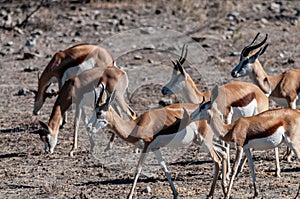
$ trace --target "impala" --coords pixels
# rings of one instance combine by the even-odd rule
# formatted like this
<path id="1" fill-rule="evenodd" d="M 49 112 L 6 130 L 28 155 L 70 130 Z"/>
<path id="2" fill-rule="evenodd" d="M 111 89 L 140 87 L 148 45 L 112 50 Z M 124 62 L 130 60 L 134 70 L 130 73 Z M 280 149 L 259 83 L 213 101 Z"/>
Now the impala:
<path id="1" fill-rule="evenodd" d="M 233 172 L 228 187 L 228 191 L 226 195 L 226 199 L 230 197 L 231 190 L 235 176 L 242 158 L 242 153 L 245 152 L 251 171 L 254 189 L 254 196 L 256 197 L 258 193 L 256 186 L 256 179 L 253 162 L 250 150 L 252 148 L 258 150 L 265 150 L 272 149 L 279 146 L 284 141 L 295 153 L 298 159 L 300 159 L 300 133 L 298 132 L 300 128 L 300 111 L 293 109 L 282 109 L 266 111 L 254 116 L 241 118 L 231 124 L 225 124 L 221 118 L 222 114 L 219 109 L 220 105 L 218 101 L 220 88 L 217 86 L 213 89 L 210 101 L 207 102 L 203 101 L 195 111 L 191 114 L 190 119 L 193 120 L 201 120 L 205 119 L 210 125 L 214 133 L 222 140 L 228 143 L 235 143 L 237 147 L 237 151 L 235 161 L 233 167 Z"/>
<path id="2" fill-rule="evenodd" d="M 60 92 L 58 97 L 54 105 L 49 121 L 48 125 L 41 121 L 40 120 L 40 125 L 43 127 L 44 131 L 39 131 L 41 137 L 44 142 L 45 146 L 45 152 L 53 153 L 55 147 L 57 142 L 57 138 L 60 124 L 62 123 L 63 115 L 69 108 L 74 102 L 75 106 L 74 129 L 74 137 L 72 150 L 70 151 L 70 155 L 73 156 L 73 152 L 77 149 L 77 139 L 80 119 L 81 115 L 86 127 L 89 122 L 86 117 L 83 105 L 90 105 L 90 107 L 93 107 L 96 99 L 93 91 L 99 83 L 99 78 L 101 78 L 100 90 L 104 90 L 104 84 L 106 89 L 111 90 L 116 89 L 116 101 L 123 111 L 124 110 L 132 119 L 136 117 L 135 113 L 126 103 L 124 97 L 124 93 L 126 90 L 128 83 L 127 76 L 125 72 L 113 66 L 110 67 L 107 67 L 104 71 L 99 67 L 88 70 L 83 72 L 76 77 L 70 79 L 66 81 Z M 90 136 L 91 146 L 91 152 L 93 152 L 94 142 L 90 133 L 90 129 L 87 128 Z M 107 149 L 111 146 L 110 142 Z M 113 142 L 113 136 L 111 140 Z"/>
<path id="3" fill-rule="evenodd" d="M 255 85 L 250 83 L 244 82 L 239 82 L 234 82 L 228 83 L 222 86 L 222 91 L 219 95 L 223 97 L 218 98 L 219 102 L 218 103 L 224 105 L 220 109 L 223 118 L 226 123 L 230 123 L 238 118 L 243 117 L 255 115 L 268 109 L 269 104 L 268 99 L 264 93 Z M 200 103 L 202 99 L 209 100 L 210 96 L 210 92 L 208 91 L 203 93 L 198 90 L 194 82 L 190 76 L 185 70 L 182 65 L 186 59 L 187 53 L 187 49 L 183 48 L 180 59 L 176 62 L 172 62 L 174 66 L 172 76 L 170 80 L 162 89 L 162 93 L 165 95 L 175 94 L 181 96 L 185 102 L 190 103 Z M 279 161 L 278 150 L 276 147 L 275 151 L 276 163 L 276 176 L 280 177 L 280 166 Z M 228 167 L 227 177 L 229 177 L 230 169 L 228 165 Z M 229 146 L 227 146 L 227 153 L 229 157 Z M 226 164 L 230 165 L 229 158 L 227 159 L 228 163 Z M 268 80 L 266 80 L 266 84 L 268 84 Z M 243 165 L 246 163 L 243 161 Z"/>
<path id="4" fill-rule="evenodd" d="M 267 49 L 268 45 L 263 46 L 267 40 L 268 36 L 267 34 L 263 41 L 256 45 L 253 45 L 259 35 L 259 32 L 249 46 L 248 44 L 242 51 L 239 64 L 231 71 L 232 77 L 236 78 L 245 76 L 249 76 L 254 83 L 260 87 L 260 89 L 266 93 L 269 92 L 269 85 L 266 85 L 266 79 L 269 82 L 271 91 L 270 96 L 271 99 L 281 106 L 296 109 L 296 106 L 300 104 L 299 95 L 300 97 L 300 70 L 292 70 L 286 71 L 278 75 L 274 75 L 272 76 L 267 74 L 258 59 L 265 51 Z M 291 158 L 291 154 L 287 156 L 289 162 Z"/>
<path id="5" fill-rule="evenodd" d="M 95 45 L 91 44 L 79 44 L 60 52 L 56 52 L 38 79 L 38 91 L 31 89 L 35 94 L 35 99 L 33 113 L 36 116 L 42 107 L 47 97 L 51 97 L 58 93 L 47 93 L 47 89 L 50 85 L 52 83 L 57 81 L 59 89 L 60 90 L 67 79 L 74 77 L 84 71 L 95 67 L 99 67 L 103 71 L 108 65 L 112 65 L 114 62 L 112 55 L 108 51 L 108 50 L 100 46 Z"/>
<path id="6" fill-rule="evenodd" d="M 190 123 L 187 112 L 191 112 L 198 106 L 194 104 L 175 104 L 158 109 L 151 110 L 144 113 L 134 120 L 130 121 L 127 121 L 121 118 L 110 105 L 115 95 L 113 93 L 105 102 L 101 103 L 96 107 L 97 117 L 97 121 L 102 129 L 108 125 L 119 137 L 130 143 L 135 144 L 141 140 L 144 142 L 141 155 L 136 169 L 136 173 L 134 179 L 128 198 L 132 198 L 143 165 L 149 152 L 153 151 L 167 178 L 172 189 L 174 198 L 177 198 L 178 193 L 177 192 L 159 149 L 162 147 L 181 147 L 189 144 L 193 142 L 199 144 L 203 142 L 209 151 L 215 165 L 213 181 L 208 197 L 212 197 L 213 195 L 218 175 L 221 162 L 221 158 L 218 152 L 220 152 L 223 158 L 227 158 L 225 153 L 218 147 L 213 145 L 213 134 L 208 125 L 202 125 L 207 121 L 198 121 L 194 123 Z M 223 180 L 222 187 L 225 194 L 225 180 Z"/>

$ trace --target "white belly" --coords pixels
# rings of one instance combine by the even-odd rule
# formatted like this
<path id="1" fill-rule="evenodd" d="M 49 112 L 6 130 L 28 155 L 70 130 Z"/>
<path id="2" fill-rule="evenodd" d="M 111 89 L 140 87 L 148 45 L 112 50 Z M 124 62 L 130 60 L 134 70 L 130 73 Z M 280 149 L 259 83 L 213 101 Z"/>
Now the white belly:
<path id="1" fill-rule="evenodd" d="M 63 85 L 65 81 L 78 75 L 82 72 L 93 68 L 95 67 L 95 62 L 93 58 L 89 58 L 91 59 L 86 60 L 82 63 L 77 66 L 72 67 L 68 69 L 64 72 L 64 74 L 62 78 L 62 83 Z"/>
<path id="2" fill-rule="evenodd" d="M 251 148 L 252 148 L 256 150 L 265 150 L 272 149 L 278 146 L 282 143 L 284 137 L 284 133 L 285 131 L 283 127 L 279 127 L 273 135 L 263 138 L 250 140 L 244 147 L 244 149 Z"/>
<path id="3" fill-rule="evenodd" d="M 257 110 L 257 102 L 254 98 L 254 100 L 246 106 L 242 107 L 232 107 L 233 114 L 232 119 L 233 117 L 233 121 L 234 121 L 242 117 L 246 117 L 256 115 L 258 113 Z"/>
<path id="4" fill-rule="evenodd" d="M 149 147 L 153 148 L 153 149 L 157 148 L 166 147 L 182 147 L 188 145 L 193 142 L 197 132 L 195 123 L 194 122 L 190 124 L 187 127 L 176 133 L 165 135 L 157 136 L 155 140 L 152 142 L 151 143 Z"/>

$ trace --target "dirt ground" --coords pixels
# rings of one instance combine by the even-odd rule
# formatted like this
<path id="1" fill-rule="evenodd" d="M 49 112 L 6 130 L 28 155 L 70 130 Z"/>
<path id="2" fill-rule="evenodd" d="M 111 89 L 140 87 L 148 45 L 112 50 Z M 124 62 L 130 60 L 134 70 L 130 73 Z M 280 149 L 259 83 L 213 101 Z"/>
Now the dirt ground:
<path id="1" fill-rule="evenodd" d="M 138 114 L 150 109 L 158 107 L 158 101 L 170 99 L 161 95 L 161 86 L 167 82 L 171 74 L 171 60 L 177 59 L 184 43 L 189 44 L 189 52 L 186 67 L 187 71 L 192 77 L 201 91 L 211 89 L 216 83 L 221 84 L 233 81 L 229 71 L 239 62 L 239 53 L 245 45 L 249 44 L 257 32 L 261 32 L 261 38 L 268 34 L 269 47 L 260 60 L 269 74 L 277 74 L 286 70 L 299 68 L 300 56 L 300 27 L 299 23 L 300 5 L 298 1 L 239 1 L 195 1 L 191 0 L 171 1 L 98 1 L 90 3 L 83 3 L 79 1 L 48 1 L 31 16 L 28 15 L 38 7 L 40 1 L 32 1 L 25 3 L 19 1 L 3 0 L 0 5 L 0 72 L 0 198 L 125 198 L 129 192 L 139 155 L 133 153 L 133 147 L 117 138 L 113 150 L 103 152 L 110 135 L 105 132 L 100 132 L 95 136 L 97 145 L 94 157 L 89 152 L 89 142 L 86 130 L 81 126 L 79 136 L 79 147 L 73 158 L 68 155 L 71 149 L 73 126 L 73 110 L 69 114 L 69 121 L 60 132 L 54 154 L 44 154 L 43 145 L 38 136 L 29 132 L 38 128 L 37 119 L 47 122 L 55 99 L 47 100 L 37 118 L 32 116 L 34 95 L 23 88 L 37 87 L 37 75 L 42 72 L 54 53 L 80 43 L 95 43 L 107 47 L 115 57 L 118 65 L 127 71 L 129 79 L 129 103 Z M 203 148 L 192 145 L 181 149 L 163 149 L 162 154 L 166 160 L 180 198 L 205 198 L 209 191 L 213 173 L 213 164 L 208 154 Z M 294 159 L 291 163 L 281 159 L 282 178 L 274 178 L 275 163 L 274 152 L 255 152 L 253 154 L 259 192 L 259 198 L 295 198 L 300 178 L 300 163 Z M 150 154 L 135 192 L 135 198 L 172 198 L 172 193 L 164 174 Z M 234 184 L 231 198 L 249 198 L 254 195 L 250 170 L 247 165 Z M 223 198 L 219 179 L 215 192 L 215 198 Z M 286 148 L 284 145 L 280 149 L 280 158 L 282 158 Z M 250 81 L 247 77 L 239 81 Z M 233 152 L 230 160 L 234 160 Z M 28 16 L 28 20 L 21 23 Z M 148 194 L 147 187 L 151 189 Z"/>

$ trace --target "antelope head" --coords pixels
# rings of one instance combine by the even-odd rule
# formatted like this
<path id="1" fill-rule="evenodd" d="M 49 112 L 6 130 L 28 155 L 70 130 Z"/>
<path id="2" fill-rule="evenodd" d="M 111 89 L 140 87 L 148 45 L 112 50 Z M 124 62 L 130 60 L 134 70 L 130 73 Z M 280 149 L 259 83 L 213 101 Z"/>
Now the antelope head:
<path id="1" fill-rule="evenodd" d="M 212 91 L 211 98 L 210 96 L 210 101 L 206 102 L 204 96 L 202 101 L 196 110 L 192 112 L 190 117 L 192 121 L 203 120 L 205 120 L 210 121 L 213 116 L 212 111 L 213 110 L 211 110 L 213 106 L 216 106 L 215 99 L 217 98 L 218 94 L 218 85 L 216 85 Z M 222 115 L 220 112 L 220 116 Z"/>
<path id="2" fill-rule="evenodd" d="M 36 131 L 35 131 L 31 133 L 38 134 L 39 134 L 40 138 L 44 144 L 44 149 L 45 153 L 50 153 L 52 154 L 56 145 L 57 141 L 57 133 L 55 134 L 53 134 L 53 132 L 45 122 L 39 121 L 39 122 L 41 126 L 43 128 Z"/>
<path id="3" fill-rule="evenodd" d="M 182 51 L 181 56 L 179 60 L 176 60 L 176 62 L 172 61 L 173 65 L 173 72 L 170 81 L 164 86 L 163 87 L 161 91 L 163 95 L 169 95 L 173 94 L 178 93 L 186 86 L 186 82 L 187 74 L 182 66 L 184 63 L 186 59 L 187 55 L 187 49 L 186 45 L 184 45 Z"/>
<path id="4" fill-rule="evenodd" d="M 113 91 L 111 95 L 105 100 L 106 101 L 98 104 L 97 103 L 95 109 L 96 113 L 97 121 L 100 127 L 101 128 L 102 128 L 106 127 L 109 123 L 110 120 L 109 115 L 109 110 L 112 102 L 114 101 L 115 97 L 115 91 Z M 99 98 L 102 97 L 104 90 L 105 89 L 102 89 Z M 96 101 L 100 101 L 99 99 Z"/>
<path id="5" fill-rule="evenodd" d="M 245 76 L 251 74 L 253 65 L 254 65 L 257 60 L 258 62 L 258 57 L 263 54 L 268 46 L 268 44 L 267 44 L 264 46 L 263 46 L 267 40 L 268 36 L 268 34 L 267 33 L 263 41 L 258 44 L 254 45 L 253 45 L 255 42 L 260 33 L 258 33 L 255 37 L 253 41 L 242 50 L 239 63 L 238 64 L 231 72 L 231 76 L 235 78 Z"/>

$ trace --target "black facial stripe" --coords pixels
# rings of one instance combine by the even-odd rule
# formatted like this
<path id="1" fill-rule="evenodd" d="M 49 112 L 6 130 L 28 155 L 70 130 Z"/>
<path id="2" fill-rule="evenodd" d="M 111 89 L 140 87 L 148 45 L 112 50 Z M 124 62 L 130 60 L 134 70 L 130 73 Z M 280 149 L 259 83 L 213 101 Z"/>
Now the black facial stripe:
<path id="1" fill-rule="evenodd" d="M 237 73 L 241 73 L 240 72 L 244 67 L 245 66 L 249 63 L 249 59 L 247 57 L 242 63 L 242 65 L 237 72 Z"/>

